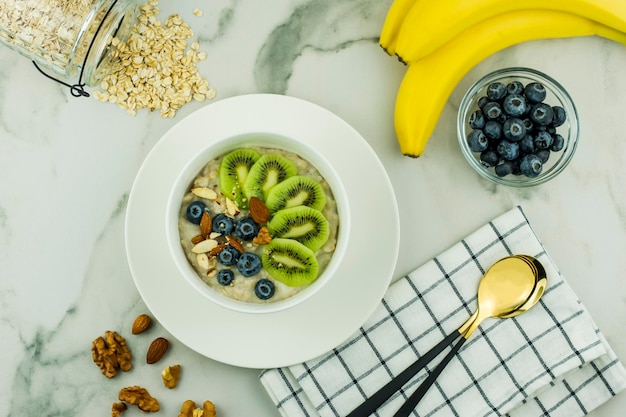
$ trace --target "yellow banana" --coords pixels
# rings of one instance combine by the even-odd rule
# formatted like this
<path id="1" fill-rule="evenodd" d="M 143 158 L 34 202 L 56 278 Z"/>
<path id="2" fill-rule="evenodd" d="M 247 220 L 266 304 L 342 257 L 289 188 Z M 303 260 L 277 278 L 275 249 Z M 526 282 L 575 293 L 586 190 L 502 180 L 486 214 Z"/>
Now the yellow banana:
<path id="1" fill-rule="evenodd" d="M 395 48 L 397 37 L 403 22 L 408 12 L 415 2 L 421 0 L 394 0 L 388 11 L 380 33 L 379 44 L 389 55 L 393 56 L 395 53 Z"/>
<path id="2" fill-rule="evenodd" d="M 591 20 L 567 13 L 541 10 L 527 10 L 503 14 L 479 23 L 465 30 L 458 36 L 428 56 L 409 65 L 398 91 L 394 116 L 394 122 L 397 138 L 402 154 L 412 157 L 419 157 L 423 152 L 450 95 L 460 80 L 477 64 L 492 54 L 512 45 L 529 40 L 598 35 L 626 45 L 626 33 L 608 27 Z"/>
<path id="3" fill-rule="evenodd" d="M 536 9 L 566 12 L 578 15 L 592 20 L 626 33 L 626 0 L 426 0 L 415 2 L 408 14 L 398 36 L 395 51 L 402 60 L 408 63 L 413 62 L 431 53 L 466 29 L 483 20 L 505 13 L 530 9 Z"/>

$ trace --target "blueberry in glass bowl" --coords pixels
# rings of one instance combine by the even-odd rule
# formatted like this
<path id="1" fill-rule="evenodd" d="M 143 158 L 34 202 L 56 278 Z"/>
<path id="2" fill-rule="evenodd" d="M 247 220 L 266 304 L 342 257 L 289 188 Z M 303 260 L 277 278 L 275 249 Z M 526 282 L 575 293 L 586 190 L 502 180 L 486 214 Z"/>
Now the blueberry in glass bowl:
<path id="1" fill-rule="evenodd" d="M 514 67 L 497 70 L 484 76 L 472 85 L 462 99 L 457 117 L 457 131 L 460 148 L 467 161 L 481 176 L 498 184 L 517 187 L 528 187 L 544 183 L 559 174 L 570 162 L 575 152 L 579 136 L 579 126 L 576 108 L 569 94 L 557 81 L 542 72 L 530 68 Z"/>

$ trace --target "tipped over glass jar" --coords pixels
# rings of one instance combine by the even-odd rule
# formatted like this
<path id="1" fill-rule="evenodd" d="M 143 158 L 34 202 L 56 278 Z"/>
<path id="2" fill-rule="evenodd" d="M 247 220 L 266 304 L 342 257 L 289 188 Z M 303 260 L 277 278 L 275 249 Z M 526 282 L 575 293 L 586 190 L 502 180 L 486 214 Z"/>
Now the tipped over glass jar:
<path id="1" fill-rule="evenodd" d="M 50 79 L 57 77 L 67 80 L 79 76 L 79 82 L 92 86 L 97 84 L 104 74 L 110 60 L 109 53 L 112 37 L 124 39 L 132 28 L 139 7 L 135 0 L 0 0 L 0 42 L 33 61 L 40 70 L 51 71 Z"/>

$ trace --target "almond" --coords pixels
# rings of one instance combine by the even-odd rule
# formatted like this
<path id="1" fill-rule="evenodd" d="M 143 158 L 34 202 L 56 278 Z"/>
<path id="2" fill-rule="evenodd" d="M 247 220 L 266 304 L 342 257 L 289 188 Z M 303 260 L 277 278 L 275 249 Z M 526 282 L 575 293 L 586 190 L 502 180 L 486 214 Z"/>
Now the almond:
<path id="1" fill-rule="evenodd" d="M 212 200 L 215 200 L 217 197 L 217 193 L 213 190 L 208 188 L 202 187 L 199 187 L 191 189 L 191 192 L 195 195 L 201 198 Z"/>
<path id="2" fill-rule="evenodd" d="M 237 203 L 232 200 L 228 198 L 226 200 L 226 209 L 227 213 L 231 216 L 234 216 L 240 213 L 239 207 L 238 207 Z"/>
<path id="3" fill-rule="evenodd" d="M 218 242 L 214 240 L 209 239 L 205 240 L 204 240 L 192 247 L 191 251 L 196 254 L 202 253 L 206 253 L 210 251 L 218 245 Z"/>
<path id="4" fill-rule="evenodd" d="M 249 211 L 252 218 L 255 222 L 260 224 L 265 223 L 269 220 L 270 216 L 270 211 L 262 200 L 254 196 L 250 198 L 249 205 Z"/>
<path id="5" fill-rule="evenodd" d="M 200 224 L 200 232 L 203 237 L 207 237 L 211 233 L 212 227 L 212 221 L 211 217 L 208 212 L 204 211 L 201 217 Z"/>
<path id="6" fill-rule="evenodd" d="M 205 240 L 205 237 L 201 235 L 197 235 L 191 238 L 191 242 L 195 245 L 199 243 L 204 240 Z"/>
<path id="7" fill-rule="evenodd" d="M 162 337 L 159 337 L 154 340 L 149 347 L 146 356 L 146 361 L 148 364 L 152 364 L 156 363 L 161 360 L 169 348 L 169 344 L 168 340 Z"/>
<path id="8" fill-rule="evenodd" d="M 197 262 L 199 267 L 205 269 L 209 270 L 209 259 L 206 253 L 201 253 L 203 254 L 198 254 L 196 257 Z"/>
<path id="9" fill-rule="evenodd" d="M 217 256 L 217 254 L 227 246 L 227 244 L 220 244 L 215 247 L 216 248 L 211 249 L 211 250 L 208 255 L 210 259 L 211 258 Z"/>
<path id="10" fill-rule="evenodd" d="M 133 323 L 132 327 L 132 331 L 131 331 L 134 335 L 142 333 L 147 330 L 150 326 L 152 321 L 150 316 L 149 316 L 145 314 L 140 314 L 142 315 L 137 316 Z"/>
<path id="11" fill-rule="evenodd" d="M 229 236 L 227 236 L 227 240 L 229 244 L 239 251 L 240 253 L 244 253 L 246 251 L 245 250 L 242 245 L 239 241 Z"/>

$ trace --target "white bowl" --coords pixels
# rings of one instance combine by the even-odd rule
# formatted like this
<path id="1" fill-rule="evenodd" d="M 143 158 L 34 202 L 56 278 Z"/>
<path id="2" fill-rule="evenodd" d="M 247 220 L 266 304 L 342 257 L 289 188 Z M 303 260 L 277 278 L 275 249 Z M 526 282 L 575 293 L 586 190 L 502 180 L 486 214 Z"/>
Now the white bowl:
<path id="1" fill-rule="evenodd" d="M 398 207 L 391 182 L 379 158 L 363 137 L 341 118 L 322 107 L 298 98 L 271 94 L 251 94 L 222 99 L 199 109 L 175 124 L 153 147 L 139 169 L 128 199 L 125 226 L 126 252 L 131 275 L 144 302 L 155 318 L 177 340 L 202 355 L 235 366 L 261 369 L 287 366 L 305 361 L 327 352 L 353 334 L 378 307 L 394 275 L 399 248 L 400 235 Z M 250 141 L 253 134 L 261 134 L 257 143 L 279 145 L 301 155 L 315 165 L 330 184 L 337 200 L 340 220 L 337 249 L 334 257 L 318 280 L 298 296 L 275 305 L 253 306 L 220 298 L 192 272 L 177 241 L 178 232 L 175 220 L 184 189 L 199 170 L 209 159 Z"/>
<path id="2" fill-rule="evenodd" d="M 197 153 L 185 166 L 176 179 L 168 200 L 166 224 L 166 231 L 170 252 L 182 276 L 197 291 L 212 302 L 232 310 L 248 313 L 270 313 L 290 308 L 308 299 L 332 279 L 340 279 L 335 272 L 345 253 L 347 245 L 346 237 L 350 235 L 350 219 L 348 213 L 348 203 L 345 190 L 335 171 L 322 155 L 306 144 L 297 139 L 266 132 L 256 132 L 229 137 L 225 137 L 207 144 L 203 149 L 199 149 Z M 314 166 L 328 183 L 330 187 L 337 204 L 339 223 L 336 247 L 328 265 L 324 269 L 318 278 L 308 286 L 293 296 L 277 301 L 259 303 L 240 301 L 222 294 L 212 288 L 201 279 L 188 261 L 181 245 L 178 222 L 182 198 L 189 190 L 190 185 L 202 169 L 209 161 L 236 149 L 250 146 L 268 148 L 281 149 L 298 155 Z"/>

